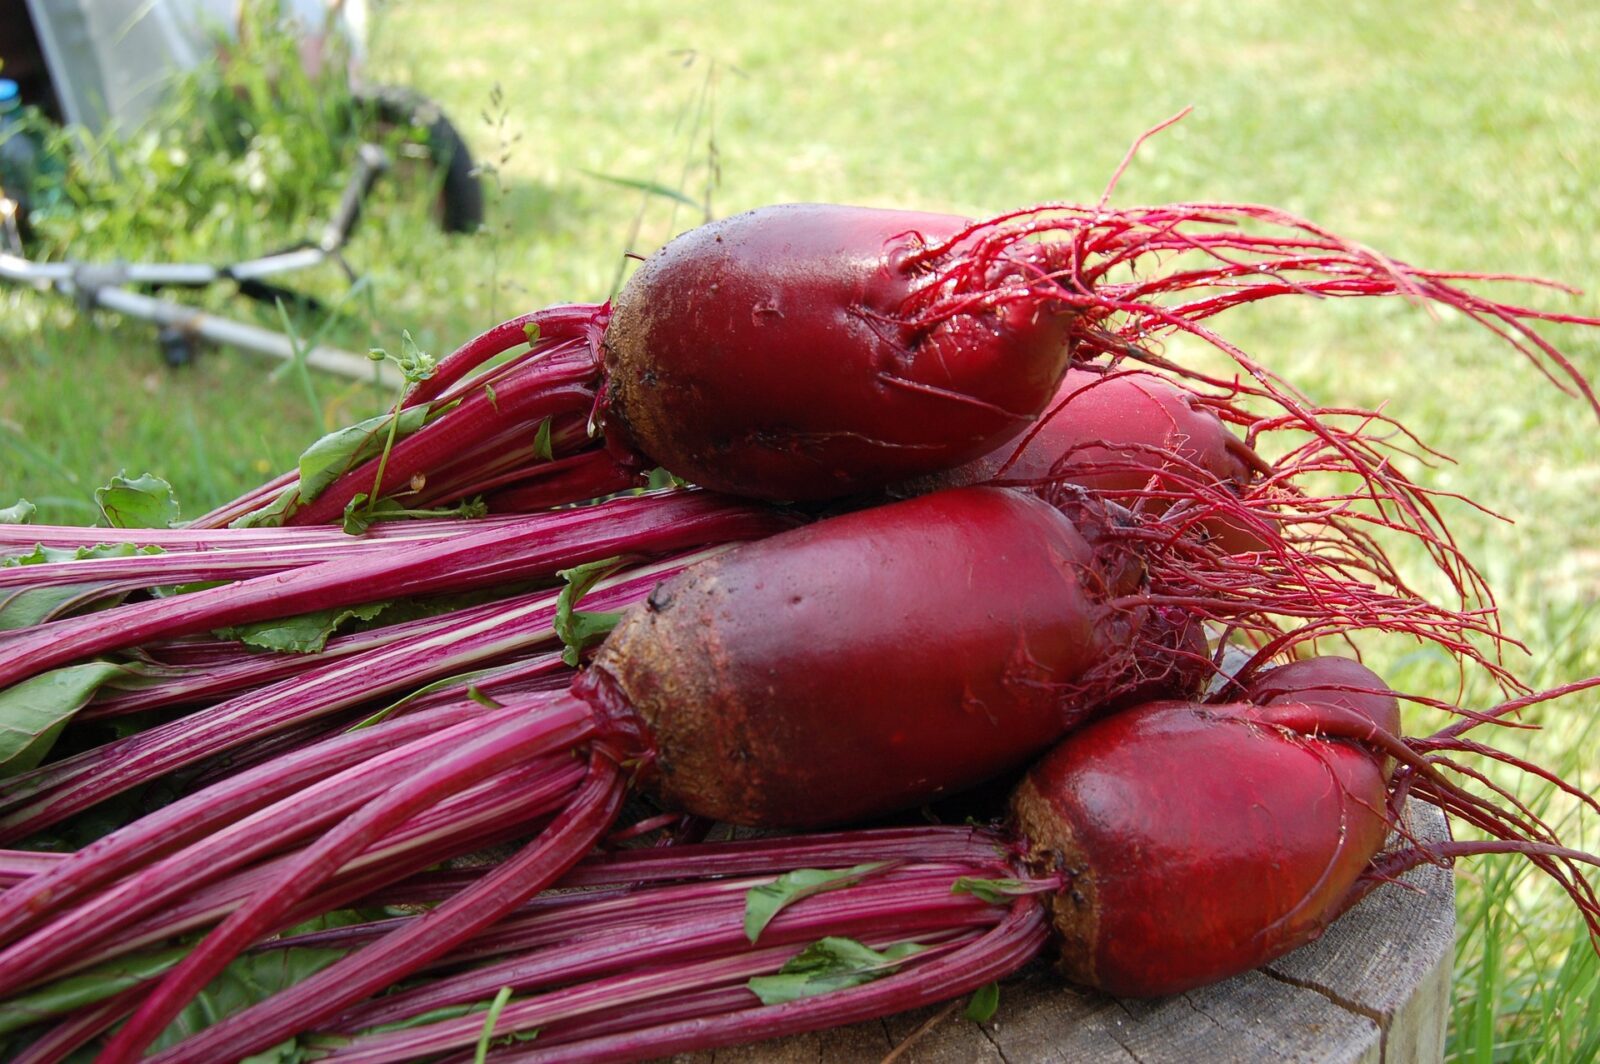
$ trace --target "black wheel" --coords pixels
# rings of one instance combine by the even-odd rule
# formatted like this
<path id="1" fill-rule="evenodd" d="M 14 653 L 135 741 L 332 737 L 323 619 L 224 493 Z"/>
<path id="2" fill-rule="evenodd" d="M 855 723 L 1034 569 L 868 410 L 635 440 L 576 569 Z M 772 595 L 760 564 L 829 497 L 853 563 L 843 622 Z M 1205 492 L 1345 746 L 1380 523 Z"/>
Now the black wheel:
<path id="1" fill-rule="evenodd" d="M 423 131 L 428 161 L 441 175 L 440 189 L 433 213 L 443 231 L 455 233 L 475 233 L 483 222 L 483 192 L 473 159 L 461 135 L 437 104 L 413 90 L 392 86 L 382 86 L 367 91 L 363 97 L 373 108 L 378 122 L 393 126 L 410 126 Z"/>
<path id="2" fill-rule="evenodd" d="M 197 352 L 196 338 L 182 329 L 168 326 L 161 329 L 158 334 L 158 343 L 163 359 L 172 368 L 181 368 L 192 364 L 195 360 Z"/>

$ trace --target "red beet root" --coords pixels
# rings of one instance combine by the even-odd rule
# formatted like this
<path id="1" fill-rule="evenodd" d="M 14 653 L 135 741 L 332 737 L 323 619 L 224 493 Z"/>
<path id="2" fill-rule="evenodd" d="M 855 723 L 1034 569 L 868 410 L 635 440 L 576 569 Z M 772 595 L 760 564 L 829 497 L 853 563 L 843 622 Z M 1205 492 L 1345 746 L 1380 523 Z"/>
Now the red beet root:
<path id="1" fill-rule="evenodd" d="M 1377 675 L 1351 658 L 1323 656 L 1298 660 L 1263 672 L 1249 683 L 1245 700 L 1262 706 L 1288 702 L 1316 706 L 1339 707 L 1358 713 L 1391 734 L 1401 735 L 1401 719 L 1398 700 Z"/>
<path id="2" fill-rule="evenodd" d="M 762 208 L 685 233 L 645 263 L 610 306 L 557 306 L 498 325 L 449 356 L 405 401 L 433 404 L 434 419 L 396 447 L 378 479 L 376 458 L 349 471 L 315 498 L 298 499 L 289 523 L 336 520 L 357 492 L 403 496 L 420 481 L 438 501 L 481 488 L 462 461 L 492 462 L 497 483 L 541 480 L 539 466 L 589 446 L 575 437 L 553 448 L 531 446 L 540 418 L 570 425 L 598 402 L 610 447 L 631 464 L 656 465 L 713 488 L 770 499 L 809 499 L 846 495 L 974 459 L 1019 434 L 1044 408 L 1067 365 L 1132 358 L 1217 387 L 1249 392 L 1281 409 L 1285 419 L 1326 440 L 1358 474 L 1381 485 L 1390 475 L 1381 462 L 1340 440 L 1296 391 L 1212 328 L 1211 317 L 1239 305 L 1286 295 L 1339 298 L 1393 296 L 1444 304 L 1487 326 L 1600 410 L 1588 381 L 1536 328 L 1540 321 L 1600 325 L 1599 320 L 1489 300 L 1459 282 L 1514 280 L 1502 275 L 1422 270 L 1383 256 L 1283 211 L 1251 204 L 1195 203 L 1120 209 L 1101 204 L 1032 207 L 978 222 L 942 215 L 811 204 Z M 1250 380 L 1231 383 L 1167 361 L 1161 340 L 1177 332 L 1200 339 L 1230 356 Z M 210 524 L 233 520 L 295 485 L 290 475 L 202 519 Z M 508 363 L 473 373 L 492 357 L 522 345 L 531 329 L 538 336 L 529 351 Z"/>
<path id="3" fill-rule="evenodd" d="M 762 208 L 685 233 L 648 261 L 619 295 L 605 337 L 607 381 L 602 406 L 615 432 L 676 473 L 719 489 L 771 498 L 823 498 L 950 466 L 995 448 L 1043 410 L 1068 360 L 1083 364 L 1102 354 L 1167 364 L 1150 346 L 1162 333 L 1187 332 L 1227 352 L 1257 383 L 1257 390 L 1314 434 L 1323 432 L 1317 413 L 1248 355 L 1212 331 L 1206 319 L 1233 306 L 1282 295 L 1367 296 L 1404 295 L 1454 306 L 1494 328 L 1536 361 L 1552 363 L 1600 411 L 1583 376 L 1531 327 L 1534 320 L 1596 321 L 1493 302 L 1456 286 L 1462 275 L 1425 271 L 1382 257 L 1285 212 L 1250 205 L 1186 204 L 1121 210 L 1068 206 L 1031 208 L 976 223 L 947 216 L 805 204 Z M 1170 268 L 1161 260 L 1194 251 L 1196 261 Z M 1113 279 L 1131 266 L 1134 280 Z M 1175 404 L 1156 398 L 1171 417 Z"/>
<path id="4" fill-rule="evenodd" d="M 957 471 L 965 480 L 1043 481 L 1058 476 L 1065 465 L 1073 482 L 1126 504 L 1147 497 L 1152 482 L 1173 490 L 1173 475 L 1187 480 L 1197 472 L 1208 474 L 1215 483 L 1243 490 L 1266 466 L 1196 396 L 1154 373 L 1126 371 L 1105 374 L 1084 370 L 1069 370 L 1046 411 L 1016 448 L 1001 448 Z"/>
<path id="5" fill-rule="evenodd" d="M 1068 364 L 1070 311 L 1027 293 L 1026 282 L 1041 271 L 1038 253 L 1021 244 L 953 283 L 940 272 L 965 258 L 969 247 L 958 241 L 935 259 L 921 253 L 971 226 L 968 220 L 944 215 L 802 204 L 763 208 L 697 228 L 671 242 L 642 266 L 616 300 L 606 336 L 605 424 L 672 471 L 707 487 L 774 498 L 826 498 L 966 461 L 1021 433 L 1048 401 Z M 1009 285 L 1019 289 L 1016 300 L 978 302 L 968 312 L 912 307 L 912 299 L 936 288 L 949 297 L 993 292 Z"/>
<path id="6" fill-rule="evenodd" d="M 1472 774 L 1437 752 L 1469 750 L 1544 777 L 1600 812 L 1595 800 L 1537 768 L 1480 745 L 1458 743 L 1449 730 L 1423 740 L 1401 740 L 1398 701 L 1377 675 L 1351 659 L 1321 656 L 1267 670 L 1248 685 L 1245 702 L 1218 704 L 1157 702 L 1099 720 L 1070 736 L 1034 767 L 1012 796 L 1016 830 L 1031 844 L 1026 861 L 1036 875 L 1060 874 L 1065 885 L 1049 900 L 1064 974 L 1076 982 L 1122 996 L 1159 996 L 1191 989 L 1258 967 L 1320 936 L 1329 924 L 1376 885 L 1417 864 L 1481 853 L 1521 853 L 1561 883 L 1591 927 L 1600 930 L 1600 903 L 1582 871 L 1600 858 L 1564 847 L 1548 828 L 1503 790 L 1504 807 L 1458 788 L 1444 771 Z M 1414 846 L 1408 838 L 1378 859 L 1408 793 L 1488 833 L 1493 839 Z M 1599 679 L 1532 697 L 1537 702 L 1599 683 Z"/>
<path id="7" fill-rule="evenodd" d="M 659 790 L 671 805 L 741 824 L 815 826 L 901 808 L 990 777 L 1035 755 L 1110 693 L 1105 684 L 1141 641 L 1143 611 L 1106 606 L 1107 597 L 1134 589 L 1110 583 L 1126 571 L 1115 553 L 1097 553 L 1081 531 L 1054 509 L 1028 495 L 996 489 L 971 489 L 933 495 L 840 517 L 742 547 L 662 584 L 611 636 L 581 683 L 580 691 L 600 707 L 630 706 L 653 734 Z"/>
<path id="8" fill-rule="evenodd" d="M 1184 991 L 1257 967 L 1319 935 L 1339 912 L 1343 901 L 1388 834 L 1383 759 L 1358 743 L 1284 731 L 1262 720 L 1249 703 L 1212 706 L 1170 702 L 1149 704 L 1099 721 L 1062 744 L 1032 769 L 1013 797 L 1020 832 L 1034 844 L 1030 860 L 1038 871 L 1063 873 L 1067 886 L 1051 900 L 1064 973 L 1073 981 L 1123 996 L 1154 996 Z M 1303 704 L 1316 714 L 1315 691 L 1307 691 Z"/>
<path id="9" fill-rule="evenodd" d="M 1014 446 L 1006 446 L 955 469 L 906 484 L 902 491 L 924 491 L 946 486 L 991 482 L 1041 487 L 1063 482 L 1090 489 L 1113 501 L 1158 516 L 1182 499 L 1194 504 L 1203 490 L 1241 495 L 1270 468 L 1195 395 L 1156 374 L 1138 371 L 1102 373 L 1070 369 L 1042 416 Z M 1231 520 L 1202 516 L 1199 524 L 1231 553 L 1266 548 L 1265 529 L 1246 528 L 1236 512 Z"/>

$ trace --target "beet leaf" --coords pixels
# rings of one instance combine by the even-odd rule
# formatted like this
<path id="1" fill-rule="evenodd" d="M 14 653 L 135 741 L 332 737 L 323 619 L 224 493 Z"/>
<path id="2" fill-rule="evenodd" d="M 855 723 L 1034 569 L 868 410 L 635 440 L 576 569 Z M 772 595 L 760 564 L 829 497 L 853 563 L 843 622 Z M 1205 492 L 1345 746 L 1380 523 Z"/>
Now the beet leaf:
<path id="1" fill-rule="evenodd" d="M 854 939 L 830 936 L 814 942 L 786 963 L 776 975 L 751 977 L 746 985 L 766 1005 L 779 1004 L 861 985 L 896 971 L 905 959 L 928 947 L 912 942 L 898 943 L 879 952 Z"/>

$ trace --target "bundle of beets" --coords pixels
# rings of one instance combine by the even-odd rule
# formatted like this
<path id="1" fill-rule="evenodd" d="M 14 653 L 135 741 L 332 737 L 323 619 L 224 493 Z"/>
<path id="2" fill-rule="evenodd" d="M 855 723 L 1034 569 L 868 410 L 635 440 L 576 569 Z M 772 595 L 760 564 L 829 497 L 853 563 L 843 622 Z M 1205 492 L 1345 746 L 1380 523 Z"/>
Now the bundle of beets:
<path id="1" fill-rule="evenodd" d="M 612 305 L 554 307 L 499 325 L 441 361 L 407 360 L 412 386 L 390 413 L 317 441 L 293 471 L 182 528 L 0 527 L 0 729 L 0 844 L 1 1026 L 15 1060 L 235 1060 L 276 1047 L 305 1059 L 413 1060 L 471 1052 L 491 1011 L 497 1058 L 625 1060 L 828 1026 L 960 995 L 1018 969 L 1056 932 L 1072 979 L 1122 994 L 1163 994 L 1247 970 L 1307 941 L 1374 885 L 1417 863 L 1517 851 L 1555 878 L 1599 933 L 1600 908 L 1578 853 L 1462 754 L 1537 774 L 1599 812 L 1594 799 L 1466 734 L 1564 692 L 1528 692 L 1505 667 L 1493 597 L 1422 486 L 1398 469 L 1427 448 L 1377 412 L 1320 408 L 1211 329 L 1213 315 L 1273 296 L 1394 296 L 1446 305 L 1487 326 L 1597 406 L 1589 386 L 1534 325 L 1600 322 L 1493 301 L 1465 286 L 1505 278 L 1414 269 L 1269 208 L 1214 203 L 1117 210 L 1104 203 L 1024 210 L 988 221 L 817 205 L 762 209 L 686 233 L 644 264 Z M 1510 699 L 1422 739 L 1401 736 L 1396 694 L 1357 662 L 1321 651 L 1365 632 L 1420 639 L 1495 677 Z M 712 822 L 806 831 L 881 818 L 1025 769 L 1003 826 L 905 827 L 703 845 Z M 1482 840 L 1418 841 L 1399 820 L 1408 799 L 1440 807 Z M 1202 338 L 1238 366 L 1229 377 L 1170 362 L 1159 345 L 1177 333 Z M 1445 603 L 1416 591 L 1389 556 L 1405 540 L 1444 577 Z M 105 510 L 123 525 L 142 510 L 149 482 L 120 483 Z M 616 829 L 627 795 L 649 795 L 660 813 Z M 670 846 L 596 856 L 595 849 L 653 833 Z M 1167 919 L 1173 897 L 1209 897 L 1213 911 Z M 1297 810 L 1293 819 L 1252 816 L 1259 802 Z M 1173 839 L 1214 839 L 1203 862 Z"/>

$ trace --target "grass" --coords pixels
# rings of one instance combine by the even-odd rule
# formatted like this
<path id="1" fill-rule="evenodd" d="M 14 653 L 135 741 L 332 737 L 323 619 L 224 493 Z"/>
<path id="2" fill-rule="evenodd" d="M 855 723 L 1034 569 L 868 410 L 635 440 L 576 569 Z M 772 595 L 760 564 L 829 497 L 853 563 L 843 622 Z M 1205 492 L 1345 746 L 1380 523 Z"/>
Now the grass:
<path id="1" fill-rule="evenodd" d="M 606 296 L 630 244 L 644 251 L 700 218 L 694 208 L 640 195 L 594 174 L 667 185 L 723 214 L 772 201 L 819 199 L 982 214 L 1042 199 L 1094 199 L 1136 133 L 1190 103 L 1196 112 L 1143 150 L 1117 191 L 1119 203 L 1209 198 L 1277 203 L 1412 262 L 1555 276 L 1589 290 L 1578 298 L 1531 292 L 1529 300 L 1600 315 L 1600 66 L 1600 9 L 1581 3 L 1270 4 L 978 2 L 938 9 L 908 2 L 762 5 L 619 3 L 598 19 L 589 5 L 485 0 L 466 19 L 438 0 L 415 0 L 388 10 L 375 46 L 379 73 L 414 82 L 443 105 L 498 173 L 488 231 L 470 240 L 434 232 L 418 199 L 390 187 L 348 251 L 369 287 L 331 332 L 345 346 L 397 345 L 402 328 L 438 353 L 515 308 Z M 1506 623 L 1533 651 L 1518 666 L 1542 684 L 1600 672 L 1600 656 L 1587 638 L 1600 616 L 1600 450 L 1592 417 L 1485 334 L 1405 305 L 1268 307 L 1230 316 L 1226 331 L 1321 401 L 1381 404 L 1459 462 L 1428 473 L 1429 484 L 1470 496 L 1514 523 L 1453 507 L 1454 525 L 1499 590 Z M 386 397 L 321 378 L 312 403 L 299 380 L 234 353 L 214 353 L 181 373 L 161 365 L 149 330 L 25 292 L 0 297 L 0 505 L 26 495 L 51 519 L 86 520 L 91 489 L 121 469 L 162 471 L 194 514 L 287 465 L 319 426 L 375 413 Z M 1454 1060 L 1597 1059 L 1600 1017 L 1596 962 L 1560 896 L 1510 860 L 1463 864 L 1451 1056 Z M 308 234 L 343 180 L 324 154 L 316 167 L 292 162 L 315 126 L 277 112 L 244 135 L 243 185 L 224 168 L 203 187 L 181 183 L 222 133 L 193 144 L 181 166 L 158 139 L 128 172 L 129 197 L 58 232 L 59 249 L 90 258 L 230 258 Z M 1593 697 L 1542 710 L 1543 733 L 1500 737 L 1596 791 Z M 1403 688 L 1455 692 L 1454 674 L 1406 647 L 1373 647 L 1375 661 Z M 1559 329 L 1556 336 L 1591 376 L 1600 376 L 1600 336 Z M 1597 848 L 1594 821 L 1557 804 L 1551 811 L 1579 844 Z M 711 182 L 706 135 L 714 128 L 720 182 Z M 309 283 L 333 296 L 343 285 L 331 270 Z M 1461 693 L 1481 705 L 1493 695 L 1480 683 Z"/>

